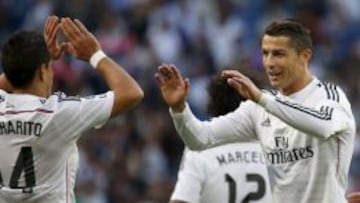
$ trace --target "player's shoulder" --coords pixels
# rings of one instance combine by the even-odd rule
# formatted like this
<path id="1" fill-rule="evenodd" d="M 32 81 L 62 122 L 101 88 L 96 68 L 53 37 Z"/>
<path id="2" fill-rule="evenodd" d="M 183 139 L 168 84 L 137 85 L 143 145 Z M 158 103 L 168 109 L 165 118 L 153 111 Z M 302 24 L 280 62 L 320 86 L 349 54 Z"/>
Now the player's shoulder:
<path id="1" fill-rule="evenodd" d="M 83 100 L 93 100 L 104 99 L 110 97 L 110 98 L 113 97 L 113 91 L 109 91 L 101 94 L 95 94 L 82 97 L 80 95 L 70 96 L 66 95 L 64 92 L 58 91 L 56 92 L 55 92 L 48 98 L 51 100 L 53 100 L 59 102 L 65 102 L 72 101 L 79 102 Z"/>
<path id="2" fill-rule="evenodd" d="M 71 101 L 80 101 L 81 99 L 82 98 L 78 95 L 74 96 L 69 96 L 65 94 L 66 93 L 59 91 L 57 91 L 53 93 L 49 98 L 50 101 L 62 102 Z"/>
<path id="3" fill-rule="evenodd" d="M 1 89 L 0 90 L 0 102 L 1 102 L 5 101 L 5 97 L 9 94 L 7 92 Z"/>
<path id="4" fill-rule="evenodd" d="M 0 90 L 0 94 L 8 94 L 5 90 L 1 89 Z"/>
<path id="5" fill-rule="evenodd" d="M 39 98 L 39 99 L 41 103 L 44 108 L 50 109 L 56 112 L 63 111 L 67 109 L 69 110 L 67 111 L 73 111 L 76 109 L 78 109 L 78 104 L 81 98 L 78 96 L 67 96 L 64 92 L 58 91 L 56 92 L 55 92 L 47 98 Z"/>
<path id="6" fill-rule="evenodd" d="M 316 82 L 316 86 L 319 88 L 317 90 L 322 93 L 327 100 L 329 100 L 340 103 L 348 100 L 346 95 L 343 89 L 338 85 L 332 82 L 328 81 L 317 80 Z"/>

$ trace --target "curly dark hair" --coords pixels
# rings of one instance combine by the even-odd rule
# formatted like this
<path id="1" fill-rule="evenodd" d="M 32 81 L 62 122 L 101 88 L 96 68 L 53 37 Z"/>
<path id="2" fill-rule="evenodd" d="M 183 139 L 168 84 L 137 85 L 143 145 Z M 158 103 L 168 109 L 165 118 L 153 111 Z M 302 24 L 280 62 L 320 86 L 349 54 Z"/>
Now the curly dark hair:
<path id="1" fill-rule="evenodd" d="M 235 110 L 239 106 L 241 102 L 245 101 L 246 99 L 240 96 L 233 88 L 228 85 L 226 80 L 221 77 L 221 73 L 217 73 L 219 74 L 214 75 L 209 83 L 207 88 L 209 96 L 209 101 L 207 107 L 207 111 L 209 115 L 214 117 L 227 114 L 228 113 Z M 259 80 L 254 74 L 247 71 L 245 74 L 260 88 L 263 86 L 259 81 Z M 241 71 L 242 73 L 245 71 Z"/>
<path id="2" fill-rule="evenodd" d="M 4 44 L 1 51 L 1 61 L 2 67 L 6 76 L 9 81 L 14 87 L 23 88 L 27 86 L 31 83 L 34 78 L 35 72 L 37 68 L 41 67 L 41 65 L 49 63 L 50 59 L 50 55 L 47 48 L 45 41 L 42 34 L 36 32 L 30 31 L 19 31 L 12 35 Z"/>

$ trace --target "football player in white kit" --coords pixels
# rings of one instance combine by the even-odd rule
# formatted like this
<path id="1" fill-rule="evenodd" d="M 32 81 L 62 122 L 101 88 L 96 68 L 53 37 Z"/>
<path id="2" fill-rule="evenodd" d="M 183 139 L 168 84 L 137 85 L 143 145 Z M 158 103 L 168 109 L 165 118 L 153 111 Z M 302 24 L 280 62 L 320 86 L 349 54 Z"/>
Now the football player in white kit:
<path id="1" fill-rule="evenodd" d="M 167 65 L 160 66 L 157 78 L 164 99 L 170 107 L 170 112 L 177 131 L 187 146 L 193 150 L 201 150 L 220 144 L 243 141 L 259 140 L 270 164 L 271 174 L 273 181 L 273 202 L 320 203 L 347 203 L 345 196 L 349 168 L 352 156 L 355 133 L 355 123 L 350 103 L 341 88 L 333 84 L 322 82 L 312 74 L 308 66 L 312 55 L 312 44 L 309 30 L 301 24 L 293 20 L 273 21 L 265 30 L 261 43 L 263 64 L 270 83 L 276 90 L 267 92 L 260 91 L 249 78 L 235 70 L 227 70 L 222 72 L 223 77 L 227 80 L 228 84 L 237 90 L 239 94 L 250 100 L 242 103 L 237 110 L 222 117 L 215 118 L 210 121 L 200 121 L 192 113 L 186 102 L 186 98 L 190 84 L 187 79 L 183 79 L 176 67 Z"/>
<path id="2" fill-rule="evenodd" d="M 44 35 L 35 32 L 23 31 L 13 34 L 3 46 L 1 60 L 5 75 L 2 75 L 0 84 L 6 84 L 5 79 L 10 84 L 2 86 L 8 91 L 0 90 L 0 203 L 70 203 L 75 202 L 73 190 L 77 165 L 77 153 L 76 142 L 85 130 L 104 124 L 109 118 L 117 115 L 138 103 L 143 97 L 143 93 L 140 87 L 130 75 L 119 65 L 102 52 L 98 41 L 85 27 L 80 21 L 67 18 L 60 19 L 54 15 L 47 19 L 44 30 Z M 52 94 L 53 76 L 52 61 L 60 57 L 64 51 L 79 59 L 89 61 L 107 83 L 111 90 L 103 94 L 86 97 L 69 97 L 62 93 Z M 57 39 L 57 35 L 60 31 L 65 35 L 68 41 L 60 44 Z"/>
<path id="3" fill-rule="evenodd" d="M 178 173 L 178 177 L 175 188 L 172 194 L 170 203 L 217 203 L 221 202 L 232 203 L 246 202 L 261 203 L 271 203 L 271 192 L 265 158 L 259 143 L 234 143 L 220 146 L 201 151 L 192 151 L 185 148 L 181 164 Z M 226 81 L 219 75 L 213 77 L 208 86 L 209 99 L 208 110 L 209 114 L 215 117 L 224 115 L 235 110 L 244 99 L 238 95 L 234 89 L 227 85 Z"/>

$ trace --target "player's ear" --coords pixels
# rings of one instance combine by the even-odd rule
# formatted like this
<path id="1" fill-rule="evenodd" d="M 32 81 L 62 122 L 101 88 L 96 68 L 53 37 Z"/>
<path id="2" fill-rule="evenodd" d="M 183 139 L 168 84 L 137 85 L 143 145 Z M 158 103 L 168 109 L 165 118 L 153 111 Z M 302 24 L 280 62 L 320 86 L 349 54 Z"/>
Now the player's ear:
<path id="1" fill-rule="evenodd" d="M 304 49 L 300 54 L 302 59 L 304 63 L 309 63 L 310 60 L 312 56 L 312 50 L 310 49 Z"/>

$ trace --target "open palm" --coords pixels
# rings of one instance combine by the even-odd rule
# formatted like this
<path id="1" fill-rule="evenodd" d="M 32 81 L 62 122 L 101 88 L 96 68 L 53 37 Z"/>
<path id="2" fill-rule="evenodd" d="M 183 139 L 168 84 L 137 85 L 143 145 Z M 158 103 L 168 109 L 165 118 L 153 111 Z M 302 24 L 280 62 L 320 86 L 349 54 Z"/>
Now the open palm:
<path id="1" fill-rule="evenodd" d="M 181 111 L 185 108 L 185 104 L 186 98 L 188 94 L 189 88 L 189 83 L 188 79 L 183 79 L 179 71 L 175 66 L 171 65 L 163 65 L 159 67 L 159 71 L 156 75 L 156 78 L 161 91 L 162 96 L 166 103 L 175 111 Z"/>

